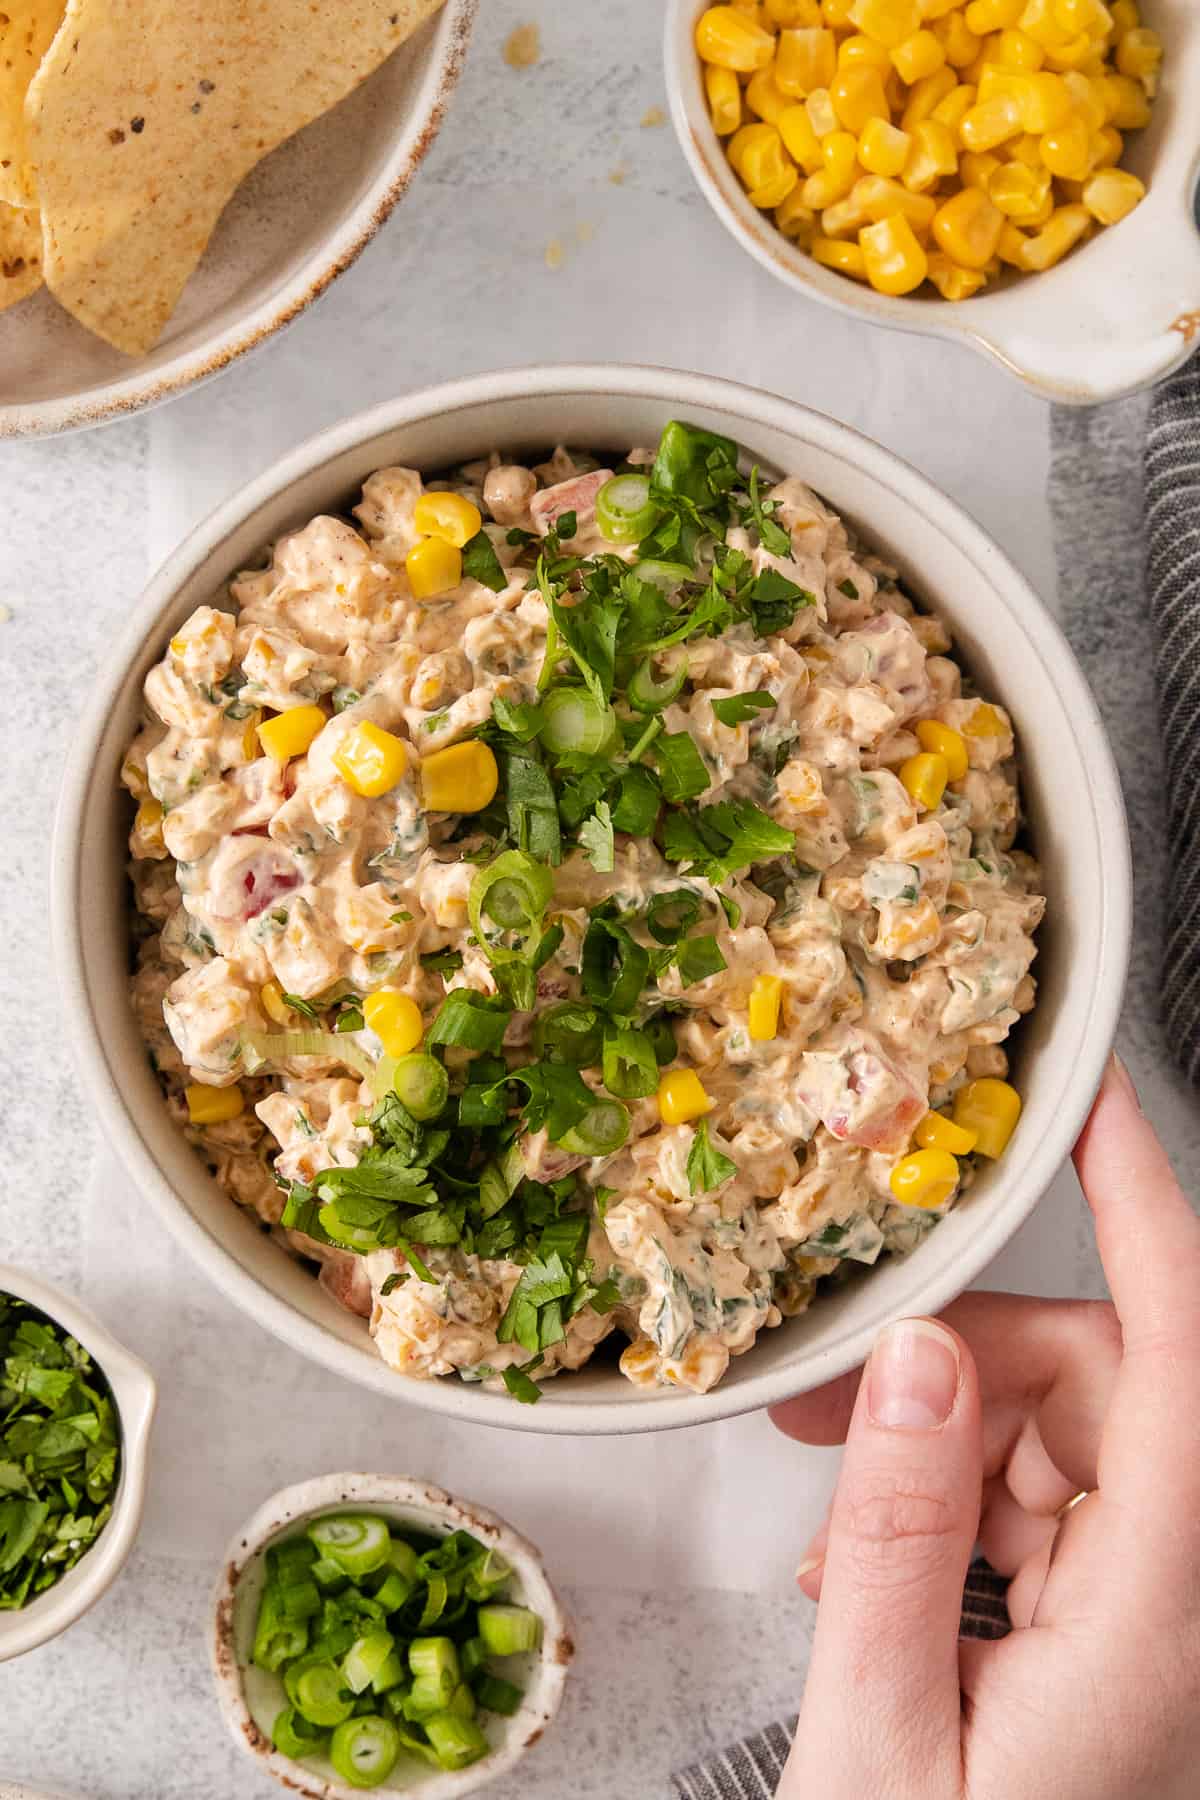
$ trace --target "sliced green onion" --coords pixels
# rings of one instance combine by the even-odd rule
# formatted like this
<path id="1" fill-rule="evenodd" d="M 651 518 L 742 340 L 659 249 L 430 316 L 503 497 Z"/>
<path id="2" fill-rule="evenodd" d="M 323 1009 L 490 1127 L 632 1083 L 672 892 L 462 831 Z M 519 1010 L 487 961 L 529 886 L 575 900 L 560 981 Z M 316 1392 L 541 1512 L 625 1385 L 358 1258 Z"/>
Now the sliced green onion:
<path id="1" fill-rule="evenodd" d="M 468 1569 L 465 1591 L 469 1598 L 482 1602 L 492 1599 L 512 1576 L 512 1566 L 496 1551 L 490 1548 L 483 1560 L 474 1562 Z"/>
<path id="2" fill-rule="evenodd" d="M 602 1042 L 602 1031 L 596 1010 L 580 1002 L 564 1000 L 538 1013 L 534 1029 L 534 1046 L 539 1059 L 549 1058 L 577 1067 L 591 1066 L 599 1060 Z"/>
<path id="3" fill-rule="evenodd" d="M 470 1679 L 484 1669 L 487 1661 L 487 1650 L 481 1638 L 477 1636 L 467 1640 L 458 1649 L 463 1676 Z"/>
<path id="4" fill-rule="evenodd" d="M 341 1672 L 332 1661 L 325 1660 L 286 1671 L 285 1686 L 295 1707 L 311 1724 L 324 1728 L 333 1728 L 352 1715 L 355 1698 L 346 1686 Z"/>
<path id="5" fill-rule="evenodd" d="M 384 1581 L 372 1596 L 378 1605 L 382 1607 L 385 1613 L 391 1613 L 403 1606 L 411 1594 L 413 1585 L 394 1569 L 388 1572 Z"/>
<path id="6" fill-rule="evenodd" d="M 427 1045 L 445 1044 L 494 1054 L 500 1050 L 512 1013 L 512 1008 L 499 999 L 465 988 L 451 990 L 446 997 L 427 1035 Z"/>
<path id="7" fill-rule="evenodd" d="M 600 754 L 615 741 L 617 730 L 616 716 L 611 708 L 601 703 L 586 687 L 565 687 L 552 690 L 546 697 L 544 704 L 544 723 L 541 735 L 542 744 L 556 756 L 568 754 Z"/>
<path id="8" fill-rule="evenodd" d="M 642 1032 L 629 1028 L 605 1033 L 602 1068 L 604 1084 L 610 1093 L 622 1099 L 643 1098 L 654 1092 L 658 1084 L 658 1066 L 651 1040 Z"/>
<path id="9" fill-rule="evenodd" d="M 437 1622 L 445 1611 L 449 1595 L 448 1584 L 444 1575 L 439 1572 L 429 1573 L 426 1602 L 419 1623 L 420 1629 Z"/>
<path id="10" fill-rule="evenodd" d="M 386 1521 L 374 1515 L 337 1514 L 322 1517 L 310 1522 L 307 1528 L 308 1534 L 321 1554 L 338 1563 L 350 1577 L 360 1578 L 388 1564 L 391 1546 Z"/>
<path id="11" fill-rule="evenodd" d="M 321 1556 L 312 1566 L 311 1575 L 321 1589 L 327 1593 L 340 1591 L 346 1585 L 348 1578 L 344 1569 L 329 1557 Z"/>
<path id="12" fill-rule="evenodd" d="M 629 1117 L 625 1108 L 617 1102 L 600 1100 L 574 1126 L 558 1139 L 559 1145 L 570 1153 L 594 1157 L 611 1155 L 623 1145 L 628 1135 Z"/>
<path id="13" fill-rule="evenodd" d="M 461 1682 L 455 1689 L 445 1710 L 460 1718 L 473 1719 L 477 1710 L 475 1698 L 471 1689 L 465 1682 Z"/>
<path id="14" fill-rule="evenodd" d="M 434 1673 L 416 1677 L 405 1699 L 403 1709 L 405 1717 L 412 1722 L 420 1722 L 429 1716 L 446 1708 L 457 1684 L 440 1674 Z"/>
<path id="15" fill-rule="evenodd" d="M 293 1707 L 287 1707 L 277 1716 L 272 1727 L 271 1735 L 274 1746 L 282 1754 L 295 1760 L 324 1753 L 328 1743 L 328 1733 L 311 1724 Z"/>
<path id="16" fill-rule="evenodd" d="M 397 1061 L 392 1080 L 393 1090 L 407 1111 L 419 1122 L 431 1121 L 441 1113 L 449 1097 L 449 1080 L 446 1070 L 436 1057 L 422 1052 L 405 1055 Z"/>
<path id="17" fill-rule="evenodd" d="M 631 705 L 644 714 L 658 713 L 671 703 L 681 691 L 687 678 L 689 664 L 686 656 L 674 671 L 670 672 L 660 682 L 654 678 L 653 657 L 647 657 L 637 667 L 627 686 L 627 697 Z"/>
<path id="18" fill-rule="evenodd" d="M 475 1686 L 475 1696 L 478 1704 L 482 1709 L 505 1716 L 512 1716 L 518 1711 L 523 1695 L 523 1690 L 515 1684 L 485 1671 L 478 1679 Z"/>
<path id="19" fill-rule="evenodd" d="M 329 1758 L 336 1772 L 353 1787 L 374 1788 L 385 1781 L 395 1765 L 401 1749 L 400 1735 L 391 1721 L 373 1714 L 347 1720 L 334 1731 L 330 1743 Z"/>
<path id="20" fill-rule="evenodd" d="M 390 1692 L 407 1681 L 408 1673 L 397 1651 L 393 1649 L 388 1656 L 373 1679 L 371 1685 L 372 1692 L 377 1696 Z"/>
<path id="21" fill-rule="evenodd" d="M 540 1645 L 542 1628 L 539 1616 L 529 1609 L 514 1605 L 491 1604 L 480 1607 L 478 1614 L 479 1633 L 491 1654 L 505 1656 L 535 1650 Z"/>
<path id="22" fill-rule="evenodd" d="M 424 1720 L 425 1729 L 440 1766 L 447 1770 L 456 1770 L 464 1768 L 486 1756 L 489 1750 L 488 1741 L 474 1720 L 464 1719 L 449 1711 L 443 1711 Z"/>
<path id="23" fill-rule="evenodd" d="M 393 1535 L 389 1541 L 388 1558 L 388 1566 L 402 1576 L 406 1581 L 415 1586 L 419 1578 L 419 1558 L 417 1553 L 408 1542 Z"/>
<path id="24" fill-rule="evenodd" d="M 253 1032 L 245 1033 L 241 1041 L 242 1059 L 246 1073 L 252 1075 L 267 1063 L 277 1063 L 297 1056 L 321 1056 L 352 1069 L 365 1079 L 370 1079 L 375 1073 L 376 1062 L 359 1046 L 334 1033 L 313 1029 L 268 1034 Z"/>
<path id="25" fill-rule="evenodd" d="M 659 944 L 668 945 L 676 944 L 700 918 L 702 907 L 701 897 L 692 890 L 678 889 L 653 896 L 647 908 L 646 927 Z"/>
<path id="26" fill-rule="evenodd" d="M 595 501 L 597 526 L 609 542 L 622 545 L 638 543 L 652 532 L 663 510 L 651 499 L 650 480 L 645 474 L 630 473 L 613 477 L 600 488 Z"/>
<path id="27" fill-rule="evenodd" d="M 308 1626 L 304 1620 L 290 1620 L 284 1615 L 279 1587 L 271 1583 L 265 1590 L 259 1611 L 251 1659 L 255 1665 L 266 1670 L 277 1671 L 286 1661 L 304 1653 L 308 1640 Z"/>
<path id="28" fill-rule="evenodd" d="M 409 1665 L 414 1676 L 419 1678 L 435 1675 L 446 1682 L 447 1692 L 451 1692 L 460 1680 L 461 1672 L 457 1649 L 452 1640 L 444 1635 L 414 1639 L 410 1644 L 408 1652 Z"/>
<path id="29" fill-rule="evenodd" d="M 393 1651 L 395 1640 L 390 1632 L 379 1630 L 358 1638 L 343 1658 L 342 1670 L 346 1683 L 355 1694 L 361 1694 L 371 1685 Z"/>
<path id="30" fill-rule="evenodd" d="M 590 998 L 616 1016 L 632 1016 L 650 971 L 649 952 L 636 942 L 624 928 L 610 920 L 593 918 L 585 935 L 582 952 L 582 978 L 585 991 Z"/>
<path id="31" fill-rule="evenodd" d="M 670 596 L 685 582 L 695 579 L 694 571 L 689 565 L 654 559 L 643 559 L 635 565 L 633 573 L 636 578 L 653 586 L 665 595 Z"/>

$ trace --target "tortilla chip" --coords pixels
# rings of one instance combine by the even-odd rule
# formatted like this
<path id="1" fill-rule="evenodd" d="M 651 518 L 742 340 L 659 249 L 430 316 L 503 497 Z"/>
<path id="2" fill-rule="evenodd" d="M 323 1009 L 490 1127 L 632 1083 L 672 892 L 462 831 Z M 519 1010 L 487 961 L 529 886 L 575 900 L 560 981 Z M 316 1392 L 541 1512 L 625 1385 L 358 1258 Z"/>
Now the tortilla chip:
<path id="1" fill-rule="evenodd" d="M 37 209 L 16 208 L 0 202 L 0 312 L 37 289 L 42 284 L 42 230 Z"/>
<path id="2" fill-rule="evenodd" d="M 229 198 L 252 167 L 274 147 L 340 101 L 442 4 L 440 0 L 69 0 L 63 25 L 29 89 L 25 110 L 45 230 L 45 278 L 59 302 L 87 327 L 132 356 L 156 343 Z"/>
<path id="3" fill-rule="evenodd" d="M 36 187 L 27 148 L 24 106 L 27 90 L 61 22 L 64 11 L 64 0 L 4 0 L 4 8 L 0 13 L 0 201 L 13 206 L 26 207 L 36 205 Z"/>

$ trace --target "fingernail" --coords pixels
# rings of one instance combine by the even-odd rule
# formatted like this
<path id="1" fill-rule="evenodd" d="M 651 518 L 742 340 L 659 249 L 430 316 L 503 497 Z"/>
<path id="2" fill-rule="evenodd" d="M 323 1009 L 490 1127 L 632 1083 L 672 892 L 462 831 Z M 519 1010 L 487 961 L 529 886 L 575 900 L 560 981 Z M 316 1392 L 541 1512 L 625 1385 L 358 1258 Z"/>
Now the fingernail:
<path id="1" fill-rule="evenodd" d="M 870 1359 L 868 1374 L 868 1410 L 873 1423 L 889 1429 L 930 1430 L 943 1426 L 951 1412 L 958 1387 L 959 1359 L 956 1341 L 940 1327 L 925 1319 L 902 1320 L 885 1328 L 877 1340 Z"/>
<path id="2" fill-rule="evenodd" d="M 1140 1114 L 1143 1110 L 1136 1087 L 1126 1066 L 1118 1053 L 1114 1050 L 1110 1059 L 1113 1076 L 1118 1085 Z"/>
<path id="3" fill-rule="evenodd" d="M 821 1568 L 825 1559 L 820 1555 L 806 1557 L 798 1566 L 795 1573 L 795 1579 L 799 1581 L 809 1574 Z"/>

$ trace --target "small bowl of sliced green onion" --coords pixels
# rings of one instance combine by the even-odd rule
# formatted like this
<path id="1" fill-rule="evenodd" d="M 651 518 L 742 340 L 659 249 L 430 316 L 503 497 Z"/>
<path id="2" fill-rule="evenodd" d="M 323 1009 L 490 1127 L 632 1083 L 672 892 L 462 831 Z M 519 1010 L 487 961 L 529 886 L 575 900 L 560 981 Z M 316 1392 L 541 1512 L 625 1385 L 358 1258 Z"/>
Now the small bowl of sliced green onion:
<path id="1" fill-rule="evenodd" d="M 491 1512 L 417 1479 L 352 1473 L 324 1476 L 281 1490 L 258 1509 L 229 1547 L 217 1588 L 212 1660 L 222 1711 L 238 1743 L 276 1778 L 312 1800 L 348 1800 L 365 1790 L 440 1800 L 473 1793 L 513 1766 L 537 1742 L 557 1711 L 574 1648 L 568 1622 L 535 1547 Z"/>
<path id="2" fill-rule="evenodd" d="M 21 1270 L 0 1263 L 0 1662 L 21 1655 L 63 1632 L 97 1602 L 124 1567 L 140 1522 L 146 1483 L 148 1440 L 156 1403 L 156 1387 L 150 1371 L 118 1343 L 95 1318 L 68 1295 Z"/>

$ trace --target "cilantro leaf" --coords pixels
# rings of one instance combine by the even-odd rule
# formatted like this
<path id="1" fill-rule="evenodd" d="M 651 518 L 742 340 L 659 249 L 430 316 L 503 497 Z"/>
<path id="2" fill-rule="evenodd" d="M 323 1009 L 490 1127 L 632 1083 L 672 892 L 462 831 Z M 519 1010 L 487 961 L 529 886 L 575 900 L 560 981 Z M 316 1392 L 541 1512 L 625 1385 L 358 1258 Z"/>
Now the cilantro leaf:
<path id="1" fill-rule="evenodd" d="M 766 568 L 756 577 L 749 591 L 748 600 L 753 628 L 758 636 L 764 637 L 787 630 L 793 622 L 800 607 L 816 605 L 815 595 L 791 581 L 775 569 Z"/>
<path id="2" fill-rule="evenodd" d="M 529 703 L 513 703 L 500 696 L 496 696 L 493 701 L 493 718 L 499 730 L 523 743 L 528 743 L 539 734 L 544 722 L 544 716 L 541 706 Z"/>
<path id="3" fill-rule="evenodd" d="M 710 934 L 686 939 L 679 943 L 675 952 L 675 963 L 684 986 L 691 985 L 725 969 L 727 964 L 715 937 Z"/>
<path id="4" fill-rule="evenodd" d="M 561 839 L 557 805 L 549 774 L 534 756 L 502 748 L 500 756 L 509 834 L 514 845 L 539 861 L 555 866 L 561 861 Z"/>
<path id="5" fill-rule="evenodd" d="M 591 817 L 580 828 L 579 836 L 581 845 L 593 868 L 602 873 L 612 872 L 614 868 L 614 832 L 612 818 L 607 802 L 600 801 Z"/>
<path id="6" fill-rule="evenodd" d="M 523 1365 L 510 1365 L 501 1372 L 504 1384 L 510 1394 L 521 1404 L 535 1404 L 541 1399 L 541 1390 L 537 1383 L 531 1379 L 528 1371 L 538 1366 L 542 1360 L 540 1356 Z"/>
<path id="7" fill-rule="evenodd" d="M 678 804 L 694 798 L 707 789 L 711 781 L 711 775 L 692 737 L 685 732 L 663 734 L 656 739 L 650 752 L 658 766 L 662 791 L 666 800 Z"/>
<path id="8" fill-rule="evenodd" d="M 731 727 L 755 718 L 760 711 L 772 709 L 778 704 L 774 696 L 763 690 L 734 695 L 711 701 L 712 711 L 722 724 Z"/>
<path id="9" fill-rule="evenodd" d="M 773 520 L 772 516 L 776 505 L 774 501 L 760 499 L 758 488 L 758 466 L 751 469 L 749 481 L 749 492 L 753 521 L 758 531 L 761 544 L 770 554 L 790 557 L 792 553 L 791 535 Z"/>
<path id="10" fill-rule="evenodd" d="M 737 1164 L 711 1144 L 706 1120 L 701 1120 L 694 1133 L 686 1164 L 690 1193 L 707 1192 L 718 1187 L 737 1173 Z"/>
<path id="11" fill-rule="evenodd" d="M 618 592 L 605 594 L 586 588 L 573 606 L 564 606 L 556 599 L 549 599 L 548 609 L 561 639 L 571 654 L 589 690 L 600 704 L 607 706 L 613 687 L 617 635 L 624 604 L 623 596 Z"/>
<path id="12" fill-rule="evenodd" d="M 508 584 L 508 578 L 500 562 L 491 539 L 483 527 L 462 547 L 462 574 L 475 580 L 495 592 L 501 592 Z"/>

